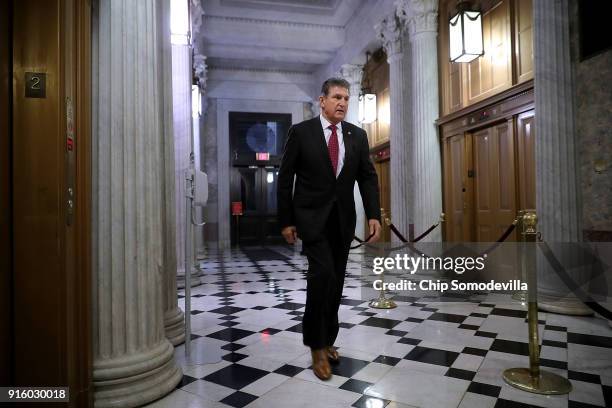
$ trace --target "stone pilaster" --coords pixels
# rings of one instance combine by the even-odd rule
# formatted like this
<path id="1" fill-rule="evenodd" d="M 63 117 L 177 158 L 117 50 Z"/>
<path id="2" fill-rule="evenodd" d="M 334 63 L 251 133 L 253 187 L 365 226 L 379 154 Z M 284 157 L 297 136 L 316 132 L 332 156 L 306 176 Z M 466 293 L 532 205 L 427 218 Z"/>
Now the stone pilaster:
<path id="1" fill-rule="evenodd" d="M 347 64 L 341 65 L 340 74 L 344 79 L 348 81 L 350 85 L 349 94 L 350 95 L 349 106 L 345 120 L 357 126 L 359 126 L 358 116 L 359 96 L 361 89 L 361 83 L 363 71 L 363 65 Z M 366 217 L 359 188 L 357 183 L 355 183 L 354 190 L 354 196 L 356 215 L 356 222 L 355 235 L 360 238 L 364 239 L 368 236 L 365 231 L 365 219 Z"/>
<path id="2" fill-rule="evenodd" d="M 92 11 L 92 110 L 93 144 L 92 161 L 93 195 L 92 199 L 93 247 L 92 255 L 93 311 L 93 371 L 94 405 L 98 407 L 131 407 L 140 406 L 171 392 L 183 376 L 173 357 L 174 348 L 164 334 L 163 292 L 164 272 L 164 231 L 165 215 L 162 194 L 164 187 L 163 167 L 164 155 L 162 103 L 163 91 L 159 80 L 162 63 L 159 47 L 161 40 L 160 20 L 169 18 L 169 3 L 165 0 L 144 0 L 140 1 L 117 0 L 95 2 Z"/>
<path id="3" fill-rule="evenodd" d="M 573 78 L 570 56 L 570 42 L 568 0 L 540 0 L 533 2 L 534 31 L 535 105 L 536 114 L 535 133 L 537 138 L 536 149 L 536 207 L 539 220 L 538 227 L 543 239 L 549 242 L 576 242 L 581 240 L 581 209 L 578 182 L 579 178 L 574 117 L 574 101 Z M 545 272 L 546 262 L 538 262 L 539 278 L 538 292 L 540 308 L 550 311 L 571 314 L 589 314 L 589 310 L 573 296 L 565 296 L 567 289 L 558 279 L 552 271 Z"/>
<path id="4" fill-rule="evenodd" d="M 375 28 L 385 50 L 390 69 L 390 144 L 391 156 L 390 160 L 391 208 L 391 219 L 399 230 L 407 234 L 408 226 L 412 221 L 411 211 L 412 207 L 411 193 L 413 189 L 413 181 L 410 158 L 409 118 L 410 112 L 408 95 L 407 90 L 410 85 L 410 81 L 404 56 L 406 46 L 404 34 L 403 23 L 395 13 L 381 20 Z M 394 235 L 393 240 L 398 241 Z"/>
<path id="5" fill-rule="evenodd" d="M 164 188 L 162 192 L 164 215 L 163 231 L 164 239 L 164 287 L 162 292 L 164 311 L 164 324 L 166 337 L 175 347 L 185 341 L 185 316 L 182 310 L 178 307 L 177 296 L 177 275 L 175 207 L 175 166 L 173 132 L 172 76 L 172 52 L 170 40 L 170 21 L 163 17 L 168 15 L 169 11 L 161 12 L 158 21 L 162 34 L 159 46 L 162 63 L 162 70 L 160 70 L 160 82 L 163 94 L 162 100 L 163 128 L 164 135 L 162 139 L 163 144 L 163 170 Z M 169 7 L 169 2 L 164 0 L 162 7 Z"/>
<path id="6" fill-rule="evenodd" d="M 190 167 L 190 154 L 193 150 L 192 141 L 192 117 L 191 95 L 192 71 L 190 58 L 191 50 L 190 46 L 181 44 L 172 44 L 172 75 L 173 109 L 173 122 L 175 157 L 176 212 L 177 272 L 177 286 L 183 289 L 185 285 L 185 246 L 186 216 L 185 179 L 185 171 Z M 202 272 L 194 267 L 191 273 L 191 279 L 192 287 L 201 284 Z M 192 247 L 191 254 L 195 255 L 195 241 L 192 234 Z M 195 264 L 194 260 L 190 260 L 190 266 Z"/>
<path id="7" fill-rule="evenodd" d="M 409 30 L 412 80 L 412 90 L 411 94 L 412 116 L 410 131 L 412 140 L 410 153 L 414 186 L 410 194 L 414 197 L 413 206 L 414 226 L 415 234 L 421 233 L 438 221 L 442 208 L 442 182 L 440 148 L 438 134 L 435 123 L 439 112 L 437 49 L 437 0 L 411 0 L 399 4 L 405 6 L 400 8 L 398 14 L 402 20 L 407 21 Z M 423 240 L 428 241 L 441 241 L 441 229 L 437 228 Z"/>

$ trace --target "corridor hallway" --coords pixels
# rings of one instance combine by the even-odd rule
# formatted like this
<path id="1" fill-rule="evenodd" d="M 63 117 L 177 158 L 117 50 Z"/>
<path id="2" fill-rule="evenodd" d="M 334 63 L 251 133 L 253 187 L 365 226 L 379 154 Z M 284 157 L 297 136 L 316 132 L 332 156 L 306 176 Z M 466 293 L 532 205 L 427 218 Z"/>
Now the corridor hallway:
<path id="1" fill-rule="evenodd" d="M 147 407 L 303 407 L 368 407 L 372 408 L 443 407 L 549 407 L 578 408 L 612 406 L 612 337 L 606 321 L 595 317 L 576 317 L 540 312 L 541 366 L 570 379 L 574 389 L 569 395 L 544 396 L 513 389 L 502 380 L 502 371 L 509 367 L 528 367 L 526 308 L 506 295 L 492 294 L 469 298 L 459 296 L 423 297 L 394 296 L 398 308 L 389 310 L 371 309 L 361 293 L 372 261 L 365 255 L 351 252 L 340 312 L 341 329 L 336 344 L 342 357 L 339 365 L 333 367 L 333 378 L 326 382 L 319 381 L 310 369 L 310 351 L 302 344 L 301 323 L 305 302 L 305 279 L 306 260 L 289 246 L 275 247 L 243 247 L 222 252 L 210 252 L 201 264 L 203 284 L 192 289 L 192 354 L 200 347 L 205 352 L 199 356 L 210 364 L 186 365 L 183 344 L 175 349 L 175 359 L 181 364 L 184 375 L 176 390 Z M 184 310 L 184 289 L 179 294 L 179 305 Z"/>

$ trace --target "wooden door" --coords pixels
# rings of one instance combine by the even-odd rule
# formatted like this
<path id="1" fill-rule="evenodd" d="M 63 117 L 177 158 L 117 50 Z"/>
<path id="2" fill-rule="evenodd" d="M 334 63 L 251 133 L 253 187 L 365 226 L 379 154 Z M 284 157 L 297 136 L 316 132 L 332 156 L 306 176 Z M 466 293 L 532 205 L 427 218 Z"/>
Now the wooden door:
<path id="1" fill-rule="evenodd" d="M 505 122 L 477 131 L 473 135 L 473 147 L 474 203 L 474 235 L 475 241 L 486 242 L 492 242 L 497 240 L 514 220 L 517 210 L 515 167 L 515 155 L 512 122 Z M 514 240 L 514 234 L 509 239 Z"/>
<path id="2" fill-rule="evenodd" d="M 92 370 L 91 285 L 91 241 L 90 216 L 91 178 L 90 111 L 91 68 L 90 55 L 91 33 L 90 28 L 91 6 L 89 1 L 63 0 L 24 0 L 12 2 L 12 126 L 11 171 L 12 229 L 10 239 L 12 244 L 13 338 L 13 384 L 19 386 L 70 386 L 70 407 L 92 406 L 91 380 Z"/>
<path id="3" fill-rule="evenodd" d="M 521 210 L 536 211 L 535 162 L 535 141 L 534 110 L 517 115 L 517 151 L 518 173 L 519 209 Z"/>
<path id="4" fill-rule="evenodd" d="M 445 139 L 444 148 L 444 202 L 445 212 L 447 217 L 445 225 L 445 241 L 472 241 L 472 236 L 470 227 L 472 217 L 471 213 L 472 205 L 472 182 L 468 172 L 468 164 L 470 160 L 471 152 L 468 148 L 471 139 L 470 135 L 459 134 Z"/>
<path id="5" fill-rule="evenodd" d="M 12 347 L 12 337 L 8 334 L 12 333 L 12 308 L 11 273 L 12 269 L 11 234 L 11 179 L 10 154 L 11 139 L 10 135 L 11 125 L 11 56 L 10 51 L 12 44 L 12 35 L 10 23 L 12 12 L 12 1 L 0 2 L 0 334 L 0 384 L 5 385 L 12 384 L 12 375 L 11 358 L 13 354 Z"/>
<path id="6" fill-rule="evenodd" d="M 384 211 L 386 216 L 392 219 L 391 209 L 390 186 L 390 160 L 386 160 L 374 163 L 378 178 L 380 193 L 380 206 Z M 381 240 L 383 242 L 389 242 L 391 238 L 391 232 L 384 221 L 383 219 L 383 226 Z M 369 228 L 366 221 L 366 228 L 365 226 L 366 236 Z"/>

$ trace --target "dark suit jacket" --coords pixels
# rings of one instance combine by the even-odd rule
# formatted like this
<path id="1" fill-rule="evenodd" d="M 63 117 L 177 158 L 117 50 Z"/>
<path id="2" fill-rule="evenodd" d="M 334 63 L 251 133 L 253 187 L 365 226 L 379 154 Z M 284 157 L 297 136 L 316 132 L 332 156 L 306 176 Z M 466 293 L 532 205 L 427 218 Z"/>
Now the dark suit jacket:
<path id="1" fill-rule="evenodd" d="M 353 239 L 356 221 L 356 217 L 353 190 L 355 181 L 358 182 L 363 201 L 365 212 L 368 219 L 380 219 L 379 190 L 376 172 L 369 156 L 369 149 L 366 132 L 357 126 L 343 121 L 342 128 L 345 151 L 344 165 L 337 179 L 334 174 L 320 119 L 318 115 L 312 119 L 294 125 L 289 129 L 278 177 L 278 213 L 281 228 L 292 225 L 296 225 L 298 236 L 304 241 L 311 241 L 319 239 L 323 236 L 327 219 L 335 203 L 337 203 L 343 240 L 348 243 Z M 296 176 L 295 188 L 293 192 L 294 176 Z"/>

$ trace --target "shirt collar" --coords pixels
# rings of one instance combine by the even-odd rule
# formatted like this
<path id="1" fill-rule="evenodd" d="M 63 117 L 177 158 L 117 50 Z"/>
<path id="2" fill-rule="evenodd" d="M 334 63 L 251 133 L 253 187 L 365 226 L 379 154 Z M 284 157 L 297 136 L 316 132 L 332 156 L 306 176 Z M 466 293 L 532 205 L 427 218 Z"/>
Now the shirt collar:
<path id="1" fill-rule="evenodd" d="M 330 122 L 325 118 L 323 114 L 320 114 L 320 119 L 322 126 L 324 130 L 329 128 L 329 126 L 332 126 L 331 122 Z M 336 125 L 336 129 L 340 131 L 341 132 L 342 131 L 342 127 L 341 123 L 343 122 L 338 122 Z"/>

